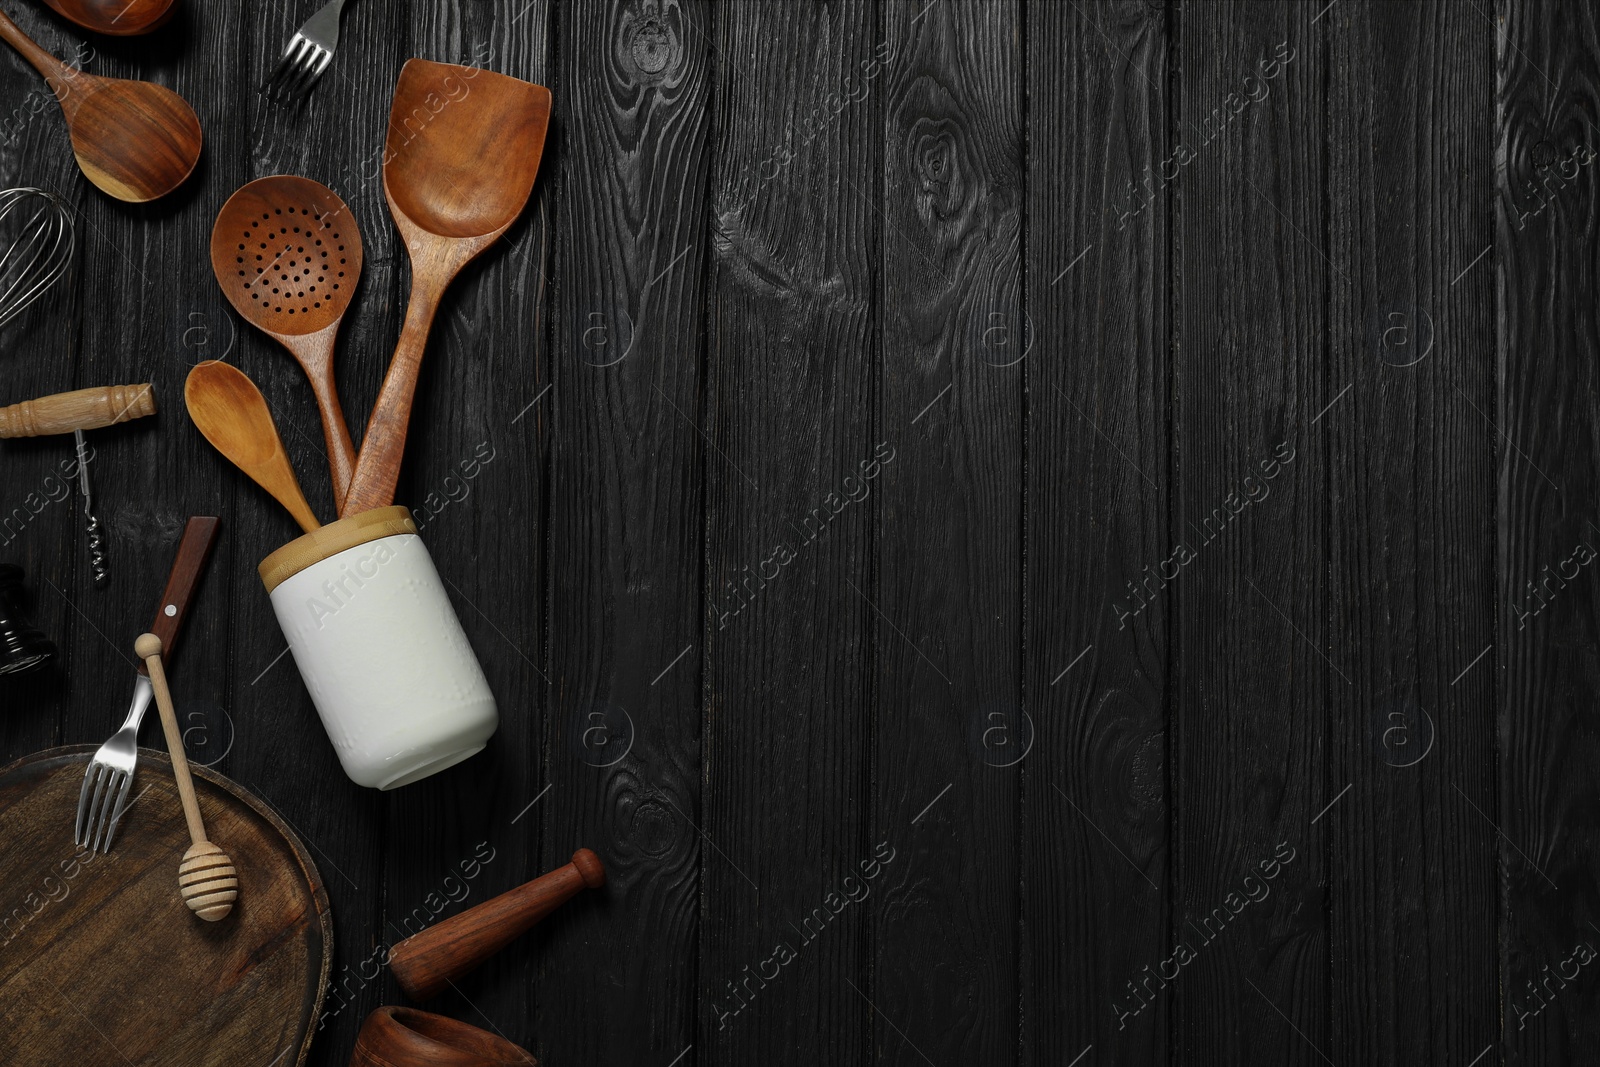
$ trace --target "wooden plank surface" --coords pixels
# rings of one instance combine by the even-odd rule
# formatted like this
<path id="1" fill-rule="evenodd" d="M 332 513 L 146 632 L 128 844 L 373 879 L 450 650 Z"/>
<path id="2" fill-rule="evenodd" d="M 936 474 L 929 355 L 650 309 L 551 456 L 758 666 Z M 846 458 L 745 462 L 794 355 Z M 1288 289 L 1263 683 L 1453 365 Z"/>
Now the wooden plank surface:
<path id="1" fill-rule="evenodd" d="M 1173 625 L 1171 750 L 1174 953 L 1169 988 L 1158 973 L 1152 997 L 1172 1000 L 1172 1054 L 1181 1061 L 1275 1064 L 1321 1063 L 1328 1040 L 1328 957 L 1322 835 L 1339 825 L 1340 809 L 1311 822 L 1344 786 L 1326 778 L 1329 705 L 1348 699 L 1351 649 L 1330 647 L 1328 628 L 1327 484 L 1330 456 L 1327 420 L 1311 423 L 1342 385 L 1327 378 L 1327 293 L 1331 269 L 1326 252 L 1324 60 L 1309 6 L 1242 3 L 1184 11 L 1179 30 L 1174 196 L 1175 283 L 1172 435 L 1174 578 L 1158 573 L 1147 595 L 1167 602 Z"/>
<path id="2" fill-rule="evenodd" d="M 404 488 L 498 703 L 502 726 L 486 754 L 399 793 L 389 807 L 386 839 L 410 843 L 387 851 L 382 937 L 388 944 L 541 874 L 538 819 L 528 807 L 546 785 L 543 753 L 548 672 L 543 658 L 546 411 L 538 397 L 549 381 L 544 304 L 551 196 L 548 170 L 526 214 L 493 249 L 458 278 L 436 320 L 419 393 Z M 516 24 L 502 7 L 465 3 L 413 6 L 408 53 L 433 60 L 481 65 L 541 84 L 550 84 L 549 4 L 522 7 Z M 460 979 L 429 1007 L 531 1048 L 537 1040 L 534 975 L 541 955 L 537 938 L 524 938 L 479 970 Z M 522 596 L 504 596 L 507 575 L 514 575 Z"/>
<path id="3" fill-rule="evenodd" d="M 1484 807 L 1494 788 L 1494 671 L 1485 652 L 1494 641 L 1494 430 L 1485 419 L 1495 408 L 1492 272 L 1483 265 L 1461 275 L 1491 240 L 1491 218 L 1480 209 L 1492 193 L 1491 86 L 1477 72 L 1492 59 L 1485 20 L 1467 6 L 1419 4 L 1355 6 L 1331 12 L 1318 26 L 1329 53 L 1328 166 L 1330 293 L 1329 398 L 1348 385 L 1350 392 L 1320 421 L 1330 445 L 1331 648 L 1353 651 L 1341 664 L 1354 684 L 1330 701 L 1329 788 L 1351 790 L 1328 818 L 1329 941 L 1332 964 L 1329 1057 L 1344 1064 L 1472 1063 L 1494 1040 L 1498 964 L 1493 829 L 1465 798 Z"/>
<path id="4" fill-rule="evenodd" d="M 1021 696 L 1023 397 L 1028 337 L 1022 303 L 1020 233 L 1023 218 L 1020 11 L 1011 4 L 951 5 L 906 0 L 886 5 L 884 38 L 895 54 L 883 77 L 881 220 L 882 332 L 878 440 L 888 446 L 879 488 L 873 574 L 857 568 L 856 590 L 872 610 L 875 654 L 875 799 L 872 840 L 895 857 L 878 911 L 872 970 L 858 992 L 874 1007 L 872 1063 L 924 1063 L 928 1046 L 957 1061 L 1006 1064 L 1017 1060 L 1017 763 L 1024 732 Z"/>
<path id="5" fill-rule="evenodd" d="M 1171 153 L 1167 92 L 1173 60 L 1171 12 L 1101 2 L 1074 7 L 1045 2 L 1028 6 L 1027 314 L 1033 348 L 1027 359 L 1026 624 L 1023 677 L 1033 748 L 1020 768 L 1024 772 L 1021 983 L 1024 1063 L 1057 1065 L 1083 1055 L 1105 1063 L 1147 1064 L 1165 1061 L 1170 1000 L 1156 1000 L 1146 1009 L 1128 987 L 1170 957 L 1167 722 L 1170 603 L 1159 599 L 1143 607 L 1127 588 L 1169 554 L 1169 463 L 1171 194 L 1156 191 L 1158 167 Z"/>
<path id="6" fill-rule="evenodd" d="M 877 866 L 871 814 L 873 618 L 858 592 L 869 580 L 873 522 L 883 470 L 874 456 L 875 262 L 881 224 L 874 202 L 876 130 L 886 67 L 869 68 L 880 31 L 875 4 L 857 0 L 824 12 L 812 4 L 724 5 L 715 55 L 732 59 L 717 86 L 719 138 L 712 195 L 715 253 L 709 307 L 704 660 L 705 699 L 701 954 L 695 1062 L 733 1065 L 777 1061 L 862 1062 L 871 1025 L 861 965 L 872 921 L 894 869 Z"/>
<path id="7" fill-rule="evenodd" d="M 578 846 L 593 846 L 608 867 L 608 884 L 600 898 L 567 909 L 546 924 L 540 962 L 542 1028 L 534 1051 L 549 1062 L 670 1062 L 694 1043 L 701 863 L 700 663 L 694 653 L 674 663 L 702 634 L 704 416 L 702 396 L 704 277 L 710 149 L 711 10 L 707 3 L 592 2 L 570 5 L 558 22 L 557 54 L 609 59 L 566 64 L 551 89 L 564 102 L 555 148 L 564 165 L 557 181 L 555 276 L 568 279 L 554 298 L 549 513 L 551 699 L 546 737 L 549 794 L 540 804 L 543 867 L 564 864 Z"/>
<path id="8" fill-rule="evenodd" d="M 1595 987 L 1584 972 L 1600 942 L 1592 917 L 1597 906 L 1592 864 L 1597 844 L 1593 768 L 1600 749 L 1589 727 L 1595 693 L 1596 585 L 1589 561 L 1600 547 L 1594 503 L 1600 479 L 1594 450 L 1586 446 L 1600 419 L 1593 380 L 1597 345 L 1595 260 L 1597 183 L 1594 154 L 1600 143 L 1593 122 L 1600 85 L 1596 56 L 1600 43 L 1592 13 L 1557 6 L 1497 6 L 1496 183 L 1493 261 L 1498 296 L 1499 406 L 1495 413 L 1499 466 L 1499 584 L 1502 681 L 1499 727 L 1498 805 L 1485 793 L 1467 798 L 1497 823 L 1502 892 L 1501 1055 L 1507 1064 L 1580 1063 L 1600 1038 L 1600 1021 L 1587 998 Z"/>
<path id="9" fill-rule="evenodd" d="M 271 108 L 254 91 L 314 5 L 214 0 L 149 40 L 87 40 L 85 70 L 173 85 L 196 105 L 208 142 L 196 179 L 167 201 L 138 208 L 106 200 L 78 177 L 56 108 L 15 54 L 0 63 L 0 184 L 56 188 L 75 206 L 76 273 L 0 334 L 0 402 L 111 382 L 156 381 L 159 416 L 91 434 L 112 581 L 92 588 L 74 487 L 49 480 L 72 455 L 68 438 L 0 442 L 0 533 L 0 558 L 26 567 L 36 620 L 61 648 L 49 671 L 0 680 L 0 757 L 108 737 L 128 698 L 131 639 L 146 625 L 187 514 L 220 513 L 224 534 L 172 671 L 193 755 L 259 793 L 302 835 L 328 882 L 338 949 L 328 1014 L 309 1062 L 343 1065 L 365 1013 L 401 997 L 377 963 L 399 935 L 596 848 L 613 878 L 429 1006 L 504 1034 L 553 1063 L 879 1063 L 1576 1063 L 1596 1038 L 1587 975 L 1560 977 L 1580 942 L 1592 945 L 1593 587 L 1575 546 L 1600 548 L 1593 438 L 1596 26 L 1582 6 L 1527 2 L 1141 4 L 1010 0 L 602 0 L 352 4 L 336 63 L 303 110 Z M 181 409 L 188 364 L 227 357 L 260 383 L 315 507 L 329 506 L 321 437 L 300 372 L 226 307 L 203 254 L 213 217 L 235 187 L 265 173 L 305 173 L 346 197 L 368 264 L 340 346 L 339 387 L 358 438 L 400 328 L 408 267 L 381 192 L 381 155 L 395 75 L 411 55 L 476 63 L 551 86 L 555 121 L 530 212 L 451 291 L 429 348 L 402 483 L 500 703 L 503 727 L 487 755 L 392 797 L 357 788 L 340 771 L 253 569 L 296 530 L 280 508 L 210 452 Z M 38 5 L 12 5 L 22 28 L 69 57 L 87 38 Z M 833 917 L 820 937 L 789 932 L 820 906 Z"/>

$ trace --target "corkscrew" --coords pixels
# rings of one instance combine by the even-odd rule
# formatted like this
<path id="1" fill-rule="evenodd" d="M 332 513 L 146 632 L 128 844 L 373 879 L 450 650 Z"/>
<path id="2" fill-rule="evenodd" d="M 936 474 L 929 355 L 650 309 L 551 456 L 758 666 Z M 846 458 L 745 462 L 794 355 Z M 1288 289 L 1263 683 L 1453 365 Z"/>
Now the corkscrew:
<path id="1" fill-rule="evenodd" d="M 152 414 L 156 409 L 152 385 L 147 384 L 99 387 L 52 395 L 0 408 L 0 438 L 28 437 L 72 432 L 76 448 L 76 475 L 84 518 L 91 572 L 96 585 L 102 585 L 108 577 L 103 535 L 93 496 L 89 468 L 92 457 L 83 431 L 112 425 Z"/>

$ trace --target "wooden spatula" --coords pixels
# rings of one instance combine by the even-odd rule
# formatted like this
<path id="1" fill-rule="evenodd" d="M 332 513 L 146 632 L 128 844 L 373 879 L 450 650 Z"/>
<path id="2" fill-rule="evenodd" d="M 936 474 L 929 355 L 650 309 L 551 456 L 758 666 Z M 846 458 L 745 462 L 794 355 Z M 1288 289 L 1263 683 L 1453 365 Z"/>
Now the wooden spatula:
<path id="1" fill-rule="evenodd" d="M 420 365 L 435 314 L 443 294 L 463 267 L 497 240 L 524 209 L 538 172 L 552 101 L 547 88 L 489 71 L 412 59 L 403 68 L 393 100 L 384 160 L 384 186 L 391 213 L 408 249 L 412 272 L 410 302 L 399 341 L 369 421 L 341 515 L 351 515 L 393 503 Z M 430 116 L 419 128 L 415 114 Z"/>

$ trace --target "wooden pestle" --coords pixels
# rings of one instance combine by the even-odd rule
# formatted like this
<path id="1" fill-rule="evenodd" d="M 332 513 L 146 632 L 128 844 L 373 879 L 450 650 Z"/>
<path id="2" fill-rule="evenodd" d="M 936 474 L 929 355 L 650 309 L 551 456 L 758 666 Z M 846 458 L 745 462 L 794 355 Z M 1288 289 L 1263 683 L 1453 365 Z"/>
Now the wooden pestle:
<path id="1" fill-rule="evenodd" d="M 456 979 L 474 969 L 583 888 L 597 888 L 605 883 L 605 867 L 593 851 L 579 848 L 569 864 L 445 920 L 395 945 L 389 952 L 389 966 L 403 992 L 413 1000 L 426 1000 L 441 992 Z"/>
<path id="2" fill-rule="evenodd" d="M 146 384 L 97 387 L 50 395 L 0 408 L 0 439 L 59 434 L 103 427 L 154 414 L 156 407 L 152 385 Z"/>

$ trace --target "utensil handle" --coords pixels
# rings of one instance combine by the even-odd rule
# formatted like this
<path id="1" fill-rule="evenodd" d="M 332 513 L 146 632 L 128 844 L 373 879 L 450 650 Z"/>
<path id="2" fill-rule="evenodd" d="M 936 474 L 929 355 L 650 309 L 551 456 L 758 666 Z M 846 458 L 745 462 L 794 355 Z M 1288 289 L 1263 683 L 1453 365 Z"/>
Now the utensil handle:
<path id="1" fill-rule="evenodd" d="M 196 516 L 187 521 L 169 579 L 150 630 L 159 639 L 168 658 L 172 655 L 178 634 L 214 544 L 220 520 L 216 517 Z M 141 662 L 137 671 L 148 674 L 145 664 Z"/>
<path id="2" fill-rule="evenodd" d="M 596 888 L 605 883 L 605 869 L 599 858 L 589 849 L 578 849 L 569 864 L 445 920 L 395 945 L 389 952 L 389 966 L 403 992 L 413 1000 L 426 1000 L 442 991 L 455 979 L 468 973 L 585 887 Z"/>
<path id="3" fill-rule="evenodd" d="M 38 45 L 30 38 L 4 13 L 0 11 L 0 36 L 16 50 L 50 83 L 52 78 L 56 81 L 49 86 L 59 99 L 61 95 L 61 84 L 66 80 L 62 76 L 66 69 L 61 61 Z"/>
<path id="4" fill-rule="evenodd" d="M 190 835 L 192 844 L 201 844 L 207 840 L 184 747 L 161 658 L 163 643 L 155 633 L 146 633 L 136 640 L 135 649 L 149 676 L 160 716 L 176 782 Z"/>
<path id="5" fill-rule="evenodd" d="M 49 435 L 100 428 L 153 414 L 156 410 L 155 397 L 151 383 L 87 388 L 45 396 L 0 408 L 0 439 Z"/>
<path id="6" fill-rule="evenodd" d="M 333 377 L 331 360 L 321 377 L 311 377 L 311 384 L 323 426 L 336 514 L 343 514 L 343 507 L 356 464 L 355 448 L 343 414 Z"/>
<path id="7" fill-rule="evenodd" d="M 426 275 L 414 269 L 406 320 L 367 426 L 357 461 L 340 513 L 342 517 L 393 504 L 420 365 L 442 293 Z"/>

